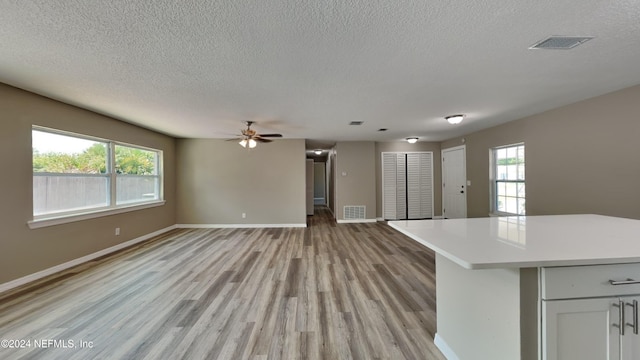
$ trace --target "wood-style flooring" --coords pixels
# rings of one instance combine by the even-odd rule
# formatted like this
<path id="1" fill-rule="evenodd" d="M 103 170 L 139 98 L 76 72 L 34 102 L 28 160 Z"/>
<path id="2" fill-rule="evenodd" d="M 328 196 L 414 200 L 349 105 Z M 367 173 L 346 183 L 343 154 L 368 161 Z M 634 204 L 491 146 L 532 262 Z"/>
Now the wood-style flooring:
<path id="1" fill-rule="evenodd" d="M 336 224 L 326 208 L 318 207 L 307 228 L 218 229 L 181 229 L 172 231 L 145 243 L 52 277 L 30 290 L 0 295 L 0 339 L 24 340 L 20 349 L 0 347 L 0 359 L 345 359 L 445 359 L 432 342 L 436 323 L 434 257 L 432 252 L 382 223 Z"/>

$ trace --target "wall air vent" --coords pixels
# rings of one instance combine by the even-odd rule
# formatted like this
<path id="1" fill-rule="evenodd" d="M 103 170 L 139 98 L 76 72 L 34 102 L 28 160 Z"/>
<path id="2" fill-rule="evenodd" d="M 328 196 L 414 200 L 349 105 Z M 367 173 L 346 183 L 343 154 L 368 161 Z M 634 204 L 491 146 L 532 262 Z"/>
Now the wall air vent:
<path id="1" fill-rule="evenodd" d="M 343 211 L 344 215 L 343 216 L 345 220 L 357 220 L 366 219 L 366 206 L 360 205 L 356 206 L 350 205 L 352 206 L 344 206 L 344 210 Z"/>
<path id="2" fill-rule="evenodd" d="M 351 121 L 349 124 L 349 125 L 354 126 L 358 126 L 363 124 L 363 121 Z"/>
<path id="3" fill-rule="evenodd" d="M 585 36 L 581 37 L 577 36 L 551 36 L 533 45 L 529 49 L 571 49 L 589 40 L 594 38 Z"/>

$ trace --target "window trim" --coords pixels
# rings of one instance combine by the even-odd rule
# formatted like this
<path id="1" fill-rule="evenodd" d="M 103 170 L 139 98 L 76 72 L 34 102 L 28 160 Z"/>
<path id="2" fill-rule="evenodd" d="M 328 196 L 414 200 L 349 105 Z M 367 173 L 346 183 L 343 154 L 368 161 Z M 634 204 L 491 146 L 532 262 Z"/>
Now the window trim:
<path id="1" fill-rule="evenodd" d="M 58 225 L 85 220 L 103 217 L 118 214 L 161 206 L 165 205 L 166 201 L 164 199 L 150 202 L 141 203 L 125 206 L 122 205 L 116 208 L 104 207 L 94 209 L 85 212 L 61 213 L 56 213 L 55 216 L 44 216 L 36 218 L 27 222 L 30 229 L 35 229 L 45 227 Z"/>
<path id="2" fill-rule="evenodd" d="M 490 179 L 489 183 L 490 203 L 490 216 L 526 216 L 526 214 L 520 214 L 501 211 L 497 210 L 497 183 L 498 183 L 496 171 L 496 151 L 498 150 L 512 147 L 523 146 L 526 153 L 526 147 L 524 142 L 510 144 L 493 147 L 489 149 L 490 167 Z M 525 162 L 525 180 L 510 180 L 501 181 L 499 182 L 522 183 L 526 186 L 526 159 Z M 526 196 L 524 198 L 526 201 Z"/>
<path id="3" fill-rule="evenodd" d="M 32 203 L 32 219 L 27 222 L 30 229 L 39 228 L 107 216 L 165 205 L 164 194 L 164 158 L 162 150 L 135 144 L 106 139 L 62 130 L 54 129 L 36 125 L 32 125 L 32 130 L 104 143 L 107 145 L 107 172 L 103 174 L 67 174 L 71 176 L 104 177 L 109 180 L 109 194 L 107 206 L 98 206 L 87 209 L 54 212 L 38 215 L 33 215 L 33 200 Z M 158 198 L 147 201 L 138 201 L 117 205 L 117 176 L 128 176 L 124 174 L 117 174 L 115 170 L 115 146 L 121 146 L 155 152 L 156 154 L 156 175 L 133 175 L 135 176 L 158 179 Z M 63 173 L 36 172 L 32 172 L 32 177 L 49 175 L 62 176 L 68 176 Z"/>

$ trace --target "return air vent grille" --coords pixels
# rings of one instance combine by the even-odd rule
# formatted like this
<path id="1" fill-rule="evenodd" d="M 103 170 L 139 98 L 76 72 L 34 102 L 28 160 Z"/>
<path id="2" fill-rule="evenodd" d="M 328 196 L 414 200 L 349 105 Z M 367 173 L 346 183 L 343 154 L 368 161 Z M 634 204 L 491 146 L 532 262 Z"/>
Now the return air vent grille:
<path id="1" fill-rule="evenodd" d="M 356 206 L 350 205 L 352 206 L 344 206 L 344 219 L 347 220 L 357 220 L 366 219 L 366 206 L 360 205 Z"/>
<path id="2" fill-rule="evenodd" d="M 530 47 L 529 49 L 571 49 L 593 38 L 593 37 L 564 36 L 563 36 L 552 36 L 539 42 Z"/>

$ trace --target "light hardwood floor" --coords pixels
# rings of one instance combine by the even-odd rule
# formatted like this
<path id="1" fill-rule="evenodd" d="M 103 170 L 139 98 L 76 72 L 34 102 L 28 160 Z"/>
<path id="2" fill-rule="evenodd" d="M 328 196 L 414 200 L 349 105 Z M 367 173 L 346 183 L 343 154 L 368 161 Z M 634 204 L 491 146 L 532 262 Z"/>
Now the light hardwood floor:
<path id="1" fill-rule="evenodd" d="M 36 288 L 4 295 L 0 300 L 0 338 L 30 340 L 30 348 L 16 349 L 0 348 L 0 359 L 366 359 L 445 359 L 433 344 L 435 328 L 435 281 L 433 253 L 381 223 L 336 225 L 325 208 L 316 208 L 316 215 L 309 218 L 309 228 L 265 229 L 184 229 L 172 231 L 144 244 L 71 270 L 42 282 Z M 64 341 L 57 344 L 46 340 Z"/>

